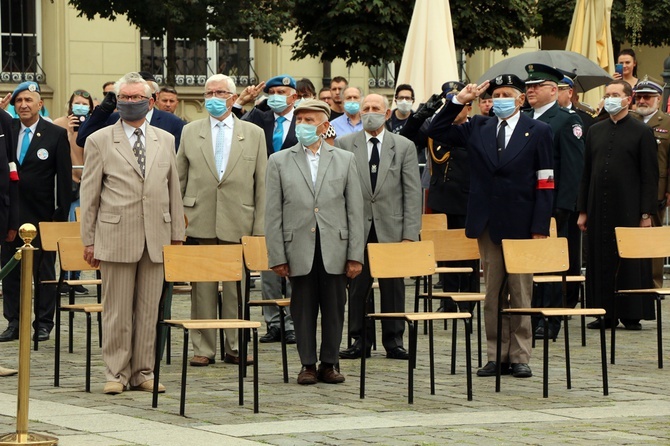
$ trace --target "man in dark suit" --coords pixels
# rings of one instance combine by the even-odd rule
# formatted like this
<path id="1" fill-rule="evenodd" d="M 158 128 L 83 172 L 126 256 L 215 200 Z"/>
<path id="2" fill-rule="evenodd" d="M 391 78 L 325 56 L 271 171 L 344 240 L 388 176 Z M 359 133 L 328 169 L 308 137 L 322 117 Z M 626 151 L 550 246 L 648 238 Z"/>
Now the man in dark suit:
<path id="1" fill-rule="evenodd" d="M 361 114 L 364 130 L 350 134 L 336 140 L 336 144 L 345 150 L 354 153 L 359 174 L 364 206 L 365 243 L 387 243 L 418 240 L 421 223 L 421 186 L 415 145 L 408 139 L 386 130 L 385 123 L 392 113 L 386 97 L 376 94 L 370 94 L 362 101 Z M 367 292 L 372 281 L 369 265 L 366 259 L 361 274 L 350 283 L 349 334 L 355 341 L 352 346 L 339 352 L 342 359 L 358 359 L 363 353 L 361 336 L 366 336 L 366 345 L 371 346 L 372 330 L 364 332 L 363 322 Z M 404 321 L 382 321 L 382 341 L 387 358 L 406 360 L 410 357 L 403 346 Z M 405 312 L 405 288 L 403 279 L 380 279 L 381 312 Z"/>
<path id="2" fill-rule="evenodd" d="M 504 74 L 480 85 L 469 84 L 454 97 L 433 120 L 428 130 L 428 136 L 452 145 L 466 146 L 469 151 L 471 173 L 466 226 L 466 236 L 477 239 L 486 283 L 485 319 L 489 363 L 477 372 L 478 376 L 495 376 L 497 367 L 495 360 L 497 340 L 498 296 L 505 274 L 501 243 L 502 239 L 544 238 L 548 235 L 553 199 L 553 160 L 551 128 L 547 124 L 531 119 L 519 111 L 525 99 L 525 85 L 516 75 Z M 503 317 L 501 372 L 521 378 L 533 376 L 529 364 L 532 340 L 531 322 L 528 316 Z M 510 275 L 508 283 L 509 298 L 504 305 L 511 307 L 529 307 L 531 302 L 532 275 Z M 460 125 L 451 125 L 466 104 L 470 103 L 486 90 L 493 98 L 493 110 L 497 117 L 474 116 L 471 120 Z"/>
<path id="3" fill-rule="evenodd" d="M 94 109 L 87 121 L 81 124 L 76 141 L 78 146 L 85 147 L 86 139 L 94 132 L 115 123 L 119 120 L 119 113 L 114 111 L 116 107 L 116 96 L 112 90 L 106 95 L 101 104 Z M 159 128 L 166 131 L 175 137 L 175 149 L 178 151 L 183 126 L 185 122 L 172 113 L 162 111 L 158 109 L 152 104 L 149 112 L 146 118 L 151 126 Z M 154 78 L 149 72 L 140 72 L 140 74 L 145 81 L 156 83 Z M 154 102 L 156 99 L 156 91 L 152 95 Z"/>
<path id="4" fill-rule="evenodd" d="M 66 130 L 42 119 L 39 114 L 42 104 L 38 83 L 25 81 L 14 90 L 10 102 L 15 108 L 20 118 L 13 121 L 12 130 L 19 167 L 18 172 L 21 179 L 19 186 L 19 221 L 31 223 L 38 227 L 39 221 L 67 221 L 71 198 L 71 167 L 70 150 Z M 3 313 L 8 322 L 8 327 L 0 336 L 0 342 L 18 339 L 20 295 L 20 271 L 17 267 L 3 279 Z M 35 299 L 36 306 L 33 326 L 38 341 L 47 341 L 54 324 L 53 319 L 56 303 L 56 287 L 52 286 L 35 285 L 39 288 L 39 299 Z M 38 257 L 43 261 L 34 263 L 34 274 L 45 280 L 55 280 L 55 253 L 42 252 Z M 5 264 L 22 244 L 20 239 L 16 238 L 12 241 L 4 241 L 0 253 L 1 263 Z M 32 243 L 37 249 L 41 248 L 40 234 Z M 54 204 L 54 184 L 56 188 L 56 208 Z"/>
<path id="5" fill-rule="evenodd" d="M 554 189 L 553 216 L 556 220 L 558 237 L 567 237 L 570 263 L 568 274 L 579 275 L 581 267 L 580 263 L 581 235 L 577 222 L 576 203 L 584 165 L 584 144 L 582 120 L 575 111 L 560 107 L 557 101 L 559 83 L 563 82 L 563 74 L 556 69 L 542 64 L 530 64 L 525 67 L 529 78 L 525 81 L 527 101 L 533 109 L 528 113 L 531 118 L 547 123 L 551 126 L 553 135 L 554 177 Z M 537 287 L 532 303 L 532 307 L 564 307 L 560 284 L 542 284 Z M 538 317 L 535 335 L 542 338 L 546 329 L 550 338 L 556 338 L 561 326 L 561 317 L 548 318 L 548 327 L 544 326 L 542 320 Z M 578 289 L 576 284 L 570 284 L 568 288 L 568 299 L 573 306 L 577 303 Z"/>
<path id="6" fill-rule="evenodd" d="M 262 90 L 269 95 L 267 103 L 271 110 L 264 111 L 256 107 L 242 117 L 242 120 L 254 123 L 264 130 L 268 157 L 274 153 L 295 146 L 298 142 L 295 132 L 294 105 L 297 98 L 296 85 L 295 79 L 287 75 L 279 75 L 268 80 Z M 275 306 L 267 306 L 262 309 L 267 327 L 267 333 L 260 338 L 260 342 L 280 342 L 280 312 Z M 263 299 L 277 299 L 282 297 L 282 278 L 273 272 L 261 272 L 262 294 Z M 285 318 L 286 342 L 292 344 L 297 343 L 292 319 L 288 310 Z M 286 282 L 286 294 L 290 296 L 290 284 Z"/>

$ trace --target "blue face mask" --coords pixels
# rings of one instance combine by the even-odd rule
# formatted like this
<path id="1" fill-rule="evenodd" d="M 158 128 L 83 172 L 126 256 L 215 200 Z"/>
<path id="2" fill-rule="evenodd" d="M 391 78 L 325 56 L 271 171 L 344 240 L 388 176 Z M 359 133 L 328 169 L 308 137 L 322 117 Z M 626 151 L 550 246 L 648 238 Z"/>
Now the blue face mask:
<path id="1" fill-rule="evenodd" d="M 273 94 L 268 97 L 267 104 L 271 109 L 274 113 L 280 113 L 284 111 L 287 107 L 287 97 L 283 95 Z"/>
<path id="2" fill-rule="evenodd" d="M 319 137 L 317 134 L 317 127 L 322 124 L 315 125 L 307 124 L 296 124 L 295 129 L 296 136 L 299 142 L 305 146 L 311 145 L 318 141 Z"/>
<path id="3" fill-rule="evenodd" d="M 223 116 L 228 110 L 228 108 L 225 100 L 214 97 L 205 99 L 205 107 L 210 115 L 216 118 Z"/>
<path id="4" fill-rule="evenodd" d="M 493 98 L 493 111 L 496 116 L 502 119 L 508 118 L 510 116 L 514 113 L 517 107 L 515 98 Z"/>
<path id="5" fill-rule="evenodd" d="M 360 109 L 360 102 L 349 101 L 344 103 L 344 108 L 347 113 L 351 115 L 355 115 L 359 113 Z"/>
<path id="6" fill-rule="evenodd" d="M 72 104 L 72 113 L 77 116 L 87 116 L 90 110 L 90 109 L 89 105 L 81 104 Z"/>

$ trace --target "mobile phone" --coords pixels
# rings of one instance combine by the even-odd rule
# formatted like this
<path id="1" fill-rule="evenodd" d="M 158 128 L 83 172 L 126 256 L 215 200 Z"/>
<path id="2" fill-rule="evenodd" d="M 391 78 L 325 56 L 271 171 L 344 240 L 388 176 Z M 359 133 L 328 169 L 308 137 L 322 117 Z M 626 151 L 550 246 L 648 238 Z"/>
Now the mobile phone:
<path id="1" fill-rule="evenodd" d="M 615 64 L 615 72 L 621 75 L 623 75 L 623 64 Z"/>
<path id="2" fill-rule="evenodd" d="M 78 132 L 81 124 L 82 123 L 86 120 L 86 116 L 81 115 L 77 115 L 79 121 L 79 125 L 73 126 L 73 130 L 74 132 Z"/>

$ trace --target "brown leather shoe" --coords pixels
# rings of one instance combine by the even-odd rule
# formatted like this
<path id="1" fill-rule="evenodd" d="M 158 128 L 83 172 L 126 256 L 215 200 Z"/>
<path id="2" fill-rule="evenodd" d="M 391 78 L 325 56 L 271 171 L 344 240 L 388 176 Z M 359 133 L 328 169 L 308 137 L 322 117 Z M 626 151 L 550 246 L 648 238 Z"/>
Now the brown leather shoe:
<path id="1" fill-rule="evenodd" d="M 131 389 L 132 390 L 149 392 L 153 392 L 154 382 L 155 381 L 152 379 L 145 381 L 139 385 L 137 386 L 132 386 Z M 166 389 L 160 382 L 158 385 L 158 393 L 163 393 L 167 390 Z"/>
<path id="2" fill-rule="evenodd" d="M 5 376 L 9 376 L 16 375 L 18 372 L 18 370 L 6 368 L 0 366 L 0 376 L 4 377 Z"/>
<path id="3" fill-rule="evenodd" d="M 191 366 L 198 367 L 204 367 L 215 363 L 215 359 L 204 356 L 195 355 L 190 361 L 189 363 Z"/>
<path id="4" fill-rule="evenodd" d="M 240 361 L 238 356 L 234 356 L 227 353 L 226 352 L 223 363 L 234 364 L 238 365 Z M 249 366 L 249 365 L 253 365 L 253 356 L 251 355 L 247 355 L 246 365 Z"/>
<path id="5" fill-rule="evenodd" d="M 309 385 L 317 383 L 317 371 L 315 365 L 304 366 L 304 364 L 299 374 L 297 379 L 297 383 L 301 385 Z"/>
<path id="6" fill-rule="evenodd" d="M 120 394 L 125 390 L 125 386 L 121 383 L 120 382 L 108 381 L 105 385 L 103 391 L 104 395 L 105 394 L 113 395 Z"/>
<path id="7" fill-rule="evenodd" d="M 326 365 L 320 364 L 317 375 L 317 379 L 322 382 L 332 384 L 336 384 L 345 382 L 345 377 L 331 365 Z"/>

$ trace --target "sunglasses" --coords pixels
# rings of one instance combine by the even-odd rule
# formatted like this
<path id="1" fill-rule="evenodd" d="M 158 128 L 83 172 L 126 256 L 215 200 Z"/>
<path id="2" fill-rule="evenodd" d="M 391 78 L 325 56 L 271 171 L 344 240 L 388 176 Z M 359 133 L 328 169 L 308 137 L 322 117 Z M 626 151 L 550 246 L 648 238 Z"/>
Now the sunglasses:
<path id="1" fill-rule="evenodd" d="M 83 90 L 75 90 L 73 94 L 75 96 L 81 96 L 87 99 L 90 98 L 90 94 L 87 91 Z"/>

